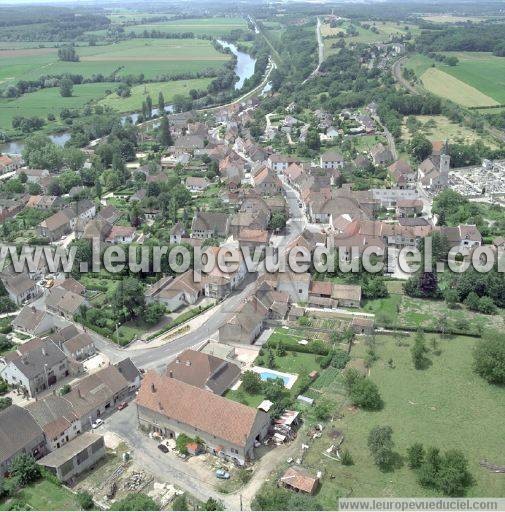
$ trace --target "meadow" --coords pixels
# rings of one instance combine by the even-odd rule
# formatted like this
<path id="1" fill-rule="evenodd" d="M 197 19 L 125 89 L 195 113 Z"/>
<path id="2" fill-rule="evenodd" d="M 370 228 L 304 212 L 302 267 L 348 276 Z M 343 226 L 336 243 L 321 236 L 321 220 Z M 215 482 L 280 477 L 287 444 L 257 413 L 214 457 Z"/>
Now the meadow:
<path id="1" fill-rule="evenodd" d="M 65 108 L 74 109 L 78 109 L 91 102 L 105 96 L 107 91 L 114 89 L 118 85 L 113 83 L 94 83 L 92 84 L 74 85 L 72 97 L 62 98 L 58 87 L 42 89 L 13 99 L 0 98 L 0 130 L 9 132 L 12 125 L 12 120 L 15 116 L 30 117 L 36 116 L 47 120 L 48 114 L 53 114 L 57 117 L 57 121 L 51 124 L 53 128 L 63 125 L 58 118 L 59 113 Z"/>
<path id="2" fill-rule="evenodd" d="M 141 33 L 145 31 L 155 30 L 166 33 L 178 33 L 191 32 L 195 35 L 200 36 L 209 36 L 216 37 L 228 35 L 232 30 L 241 29 L 247 29 L 247 25 L 245 19 L 241 18 L 236 18 L 216 17 L 214 18 L 200 18 L 178 19 L 171 21 L 141 24 L 124 27 L 127 32 Z"/>
<path id="3" fill-rule="evenodd" d="M 420 486 L 413 471 L 404 462 L 401 468 L 389 473 L 381 472 L 372 462 L 366 439 L 371 429 L 379 424 L 392 426 L 395 450 L 404 457 L 407 447 L 415 442 L 422 442 L 426 447 L 435 446 L 442 450 L 459 449 L 466 455 L 475 483 L 468 491 L 468 496 L 501 496 L 503 492 L 503 477 L 480 467 L 479 462 L 484 459 L 498 463 L 503 462 L 499 457 L 503 452 L 499 426 L 505 413 L 505 396 L 500 388 L 489 385 L 472 371 L 472 351 L 476 340 L 467 337 L 437 338 L 438 348 L 436 354 L 431 350 L 427 355 L 432 364 L 425 370 L 415 370 L 411 360 L 410 347 L 414 338 L 405 338 L 400 347 L 390 336 L 376 336 L 376 350 L 379 358 L 370 369 L 370 377 L 378 386 L 385 406 L 379 411 L 370 412 L 348 407 L 343 396 L 341 376 L 336 372 L 326 380 L 324 371 L 313 387 L 320 388 L 319 381 L 325 380 L 318 394 L 327 392 L 328 398 L 334 398 L 339 404 L 335 419 L 325 428 L 322 438 L 312 441 L 304 459 L 304 466 L 314 471 L 322 470 L 324 475 L 321 489 L 316 497 L 325 509 L 335 509 L 337 495 L 398 497 L 433 495 L 433 491 Z M 331 433 L 337 430 L 344 434 L 344 446 L 350 451 L 355 465 L 345 466 L 323 455 L 325 450 L 332 444 Z M 353 358 L 364 358 L 366 348 L 361 340 L 352 349 Z"/>
<path id="4" fill-rule="evenodd" d="M 445 140 L 452 142 L 460 142 L 470 144 L 480 140 L 492 148 L 497 147 L 496 142 L 485 134 L 480 134 L 468 127 L 456 123 L 452 121 L 445 116 L 441 115 L 420 115 L 414 117 L 419 124 L 416 129 L 416 133 L 419 132 L 426 136 L 431 142 Z M 408 117 L 404 117 L 404 121 L 402 127 L 402 135 L 401 137 L 403 141 L 409 141 L 412 136 L 406 125 Z"/>
<path id="5" fill-rule="evenodd" d="M 87 77 L 100 73 L 107 76 L 114 72 L 119 76 L 143 74 L 148 80 L 161 75 L 175 75 L 183 73 L 193 73 L 212 68 L 220 68 L 230 57 L 215 50 L 210 41 L 197 39 L 138 39 L 129 41 L 123 41 L 112 45 L 80 47 L 77 52 L 80 57 L 80 62 L 63 62 L 58 60 L 56 48 L 4 50 L 0 52 L 0 83 L 14 82 L 20 79 L 36 79 L 43 75 L 58 75 L 66 73 L 77 74 Z"/>
<path id="6" fill-rule="evenodd" d="M 124 98 L 119 97 L 115 92 L 102 99 L 98 104 L 110 107 L 121 113 L 131 112 L 139 110 L 146 96 L 150 95 L 155 105 L 157 104 L 159 92 L 163 93 L 166 105 L 172 102 L 175 96 L 180 95 L 187 97 L 190 90 L 205 90 L 212 80 L 211 78 L 203 78 L 199 79 L 171 81 L 169 82 L 156 82 L 135 86 L 131 88 L 131 96 Z"/>

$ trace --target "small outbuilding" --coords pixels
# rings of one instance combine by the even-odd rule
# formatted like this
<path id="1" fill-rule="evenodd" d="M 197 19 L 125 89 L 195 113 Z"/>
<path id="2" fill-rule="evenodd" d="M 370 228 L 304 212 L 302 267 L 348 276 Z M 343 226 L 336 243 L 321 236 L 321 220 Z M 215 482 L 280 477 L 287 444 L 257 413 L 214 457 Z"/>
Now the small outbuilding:
<path id="1" fill-rule="evenodd" d="M 104 436 L 89 432 L 86 432 L 59 448 L 53 451 L 38 461 L 39 465 L 45 468 L 52 473 L 62 482 L 66 482 L 79 475 L 97 463 L 105 454 Z"/>
<path id="2" fill-rule="evenodd" d="M 280 479 L 279 483 L 283 486 L 289 489 L 297 492 L 301 492 L 312 495 L 315 493 L 319 485 L 319 478 L 311 476 L 305 468 L 297 467 L 289 467 Z"/>

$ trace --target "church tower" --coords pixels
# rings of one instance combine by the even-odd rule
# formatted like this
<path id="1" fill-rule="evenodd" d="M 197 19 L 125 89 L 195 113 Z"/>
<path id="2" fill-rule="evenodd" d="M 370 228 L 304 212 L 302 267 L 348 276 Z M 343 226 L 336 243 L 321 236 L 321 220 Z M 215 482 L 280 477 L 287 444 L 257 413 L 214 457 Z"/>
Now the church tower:
<path id="1" fill-rule="evenodd" d="M 449 183 L 449 175 L 450 159 L 447 139 L 446 141 L 440 155 L 440 165 L 439 169 L 440 175 L 440 188 L 447 188 Z"/>

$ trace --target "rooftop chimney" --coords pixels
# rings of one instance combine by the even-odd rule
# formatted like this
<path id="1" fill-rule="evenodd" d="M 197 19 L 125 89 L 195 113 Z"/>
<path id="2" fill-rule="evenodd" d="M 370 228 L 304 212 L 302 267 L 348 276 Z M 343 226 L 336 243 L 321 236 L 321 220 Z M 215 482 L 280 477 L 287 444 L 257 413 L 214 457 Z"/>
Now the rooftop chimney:
<path id="1" fill-rule="evenodd" d="M 151 383 L 151 392 L 154 392 L 152 393 L 156 392 L 155 384 L 153 383 Z"/>
<path id="2" fill-rule="evenodd" d="M 159 409 L 163 411 L 164 409 L 162 404 L 160 400 L 158 403 L 159 407 Z"/>
<path id="3" fill-rule="evenodd" d="M 172 378 L 173 378 L 173 372 L 171 369 L 169 372 L 169 377 Z"/>
<path id="4" fill-rule="evenodd" d="M 47 356 L 47 352 L 45 348 L 46 347 L 42 347 L 41 352 L 42 350 L 42 355 L 45 356 Z"/>

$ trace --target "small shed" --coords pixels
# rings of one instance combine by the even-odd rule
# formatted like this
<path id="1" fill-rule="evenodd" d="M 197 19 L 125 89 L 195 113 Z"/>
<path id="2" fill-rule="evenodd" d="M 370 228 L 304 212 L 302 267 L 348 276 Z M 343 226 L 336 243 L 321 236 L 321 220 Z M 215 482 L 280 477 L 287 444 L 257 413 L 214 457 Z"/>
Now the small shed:
<path id="1" fill-rule="evenodd" d="M 297 492 L 301 492 L 312 495 L 316 492 L 319 484 L 319 478 L 311 476 L 305 468 L 297 467 L 289 467 L 280 479 L 280 484 L 287 488 Z"/>

